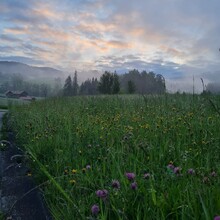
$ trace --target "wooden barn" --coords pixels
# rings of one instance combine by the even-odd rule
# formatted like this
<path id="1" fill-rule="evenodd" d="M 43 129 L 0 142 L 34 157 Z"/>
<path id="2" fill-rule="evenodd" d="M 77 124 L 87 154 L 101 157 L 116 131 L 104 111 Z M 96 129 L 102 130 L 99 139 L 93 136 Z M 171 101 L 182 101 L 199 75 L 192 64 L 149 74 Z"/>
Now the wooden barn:
<path id="1" fill-rule="evenodd" d="M 16 98 L 27 97 L 28 95 L 29 94 L 25 91 L 10 91 L 10 90 L 5 93 L 5 94 L 7 98 Z"/>

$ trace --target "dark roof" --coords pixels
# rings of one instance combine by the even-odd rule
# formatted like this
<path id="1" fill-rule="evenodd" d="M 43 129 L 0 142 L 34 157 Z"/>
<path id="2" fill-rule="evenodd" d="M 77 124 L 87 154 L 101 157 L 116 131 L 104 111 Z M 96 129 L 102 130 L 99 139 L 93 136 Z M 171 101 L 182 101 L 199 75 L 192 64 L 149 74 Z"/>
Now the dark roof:
<path id="1" fill-rule="evenodd" d="M 17 95 L 19 95 L 23 93 L 28 93 L 25 91 L 12 91 L 10 90 L 5 93 L 6 94 L 11 93 Z"/>

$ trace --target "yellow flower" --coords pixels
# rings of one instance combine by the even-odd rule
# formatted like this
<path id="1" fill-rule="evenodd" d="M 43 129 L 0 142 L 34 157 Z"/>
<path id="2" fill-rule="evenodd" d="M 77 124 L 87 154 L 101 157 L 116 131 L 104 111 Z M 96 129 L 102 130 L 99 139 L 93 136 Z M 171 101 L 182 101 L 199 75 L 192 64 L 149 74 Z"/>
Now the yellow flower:
<path id="1" fill-rule="evenodd" d="M 76 169 L 72 169 L 72 173 L 75 174 L 77 173 L 77 170 Z"/>
<path id="2" fill-rule="evenodd" d="M 86 172 L 86 168 L 82 168 L 82 172 Z"/>
<path id="3" fill-rule="evenodd" d="M 69 180 L 69 183 L 74 184 L 76 183 L 76 181 L 72 179 L 73 180 Z"/>

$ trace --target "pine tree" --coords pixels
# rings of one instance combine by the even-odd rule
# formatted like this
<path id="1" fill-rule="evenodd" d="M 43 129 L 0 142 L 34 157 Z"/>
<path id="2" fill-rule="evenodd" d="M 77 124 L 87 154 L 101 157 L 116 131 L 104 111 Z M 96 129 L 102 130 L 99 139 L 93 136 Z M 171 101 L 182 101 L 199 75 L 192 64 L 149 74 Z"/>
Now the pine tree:
<path id="1" fill-rule="evenodd" d="M 65 81 L 64 87 L 63 90 L 63 95 L 66 96 L 71 96 L 72 94 L 72 80 L 70 74 Z"/>
<path id="2" fill-rule="evenodd" d="M 106 94 L 111 94 L 112 92 L 113 78 L 111 73 L 107 71 L 105 71 L 105 73 L 101 76 L 100 81 L 98 85 L 98 90 L 101 92 L 99 93 Z"/>
<path id="3" fill-rule="evenodd" d="M 118 94 L 120 90 L 120 86 L 118 74 L 117 76 L 116 72 L 112 75 L 113 79 L 112 92 L 112 94 Z"/>
<path id="4" fill-rule="evenodd" d="M 78 94 L 78 87 L 79 89 L 77 75 L 77 71 L 75 71 L 73 81 L 72 89 L 72 93 L 74 96 Z"/>
<path id="5" fill-rule="evenodd" d="M 127 84 L 128 88 L 127 89 L 129 94 L 133 94 L 135 91 L 135 85 L 133 81 L 131 80 L 129 80 L 128 82 L 128 86 Z"/>

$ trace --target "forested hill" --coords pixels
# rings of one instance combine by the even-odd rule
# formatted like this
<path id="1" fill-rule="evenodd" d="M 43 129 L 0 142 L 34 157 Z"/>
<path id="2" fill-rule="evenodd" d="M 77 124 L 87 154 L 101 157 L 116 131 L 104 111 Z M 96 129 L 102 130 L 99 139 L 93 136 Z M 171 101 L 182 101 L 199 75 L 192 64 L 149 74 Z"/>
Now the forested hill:
<path id="1" fill-rule="evenodd" d="M 57 77 L 61 77 L 65 74 L 61 71 L 53 68 L 47 67 L 36 67 L 21 63 L 17 62 L 5 61 L 0 61 L 0 76 L 1 80 L 3 80 L 13 74 L 18 74 L 22 76 L 24 78 L 29 80 L 36 79 L 42 80 L 49 79 L 53 79 Z"/>

